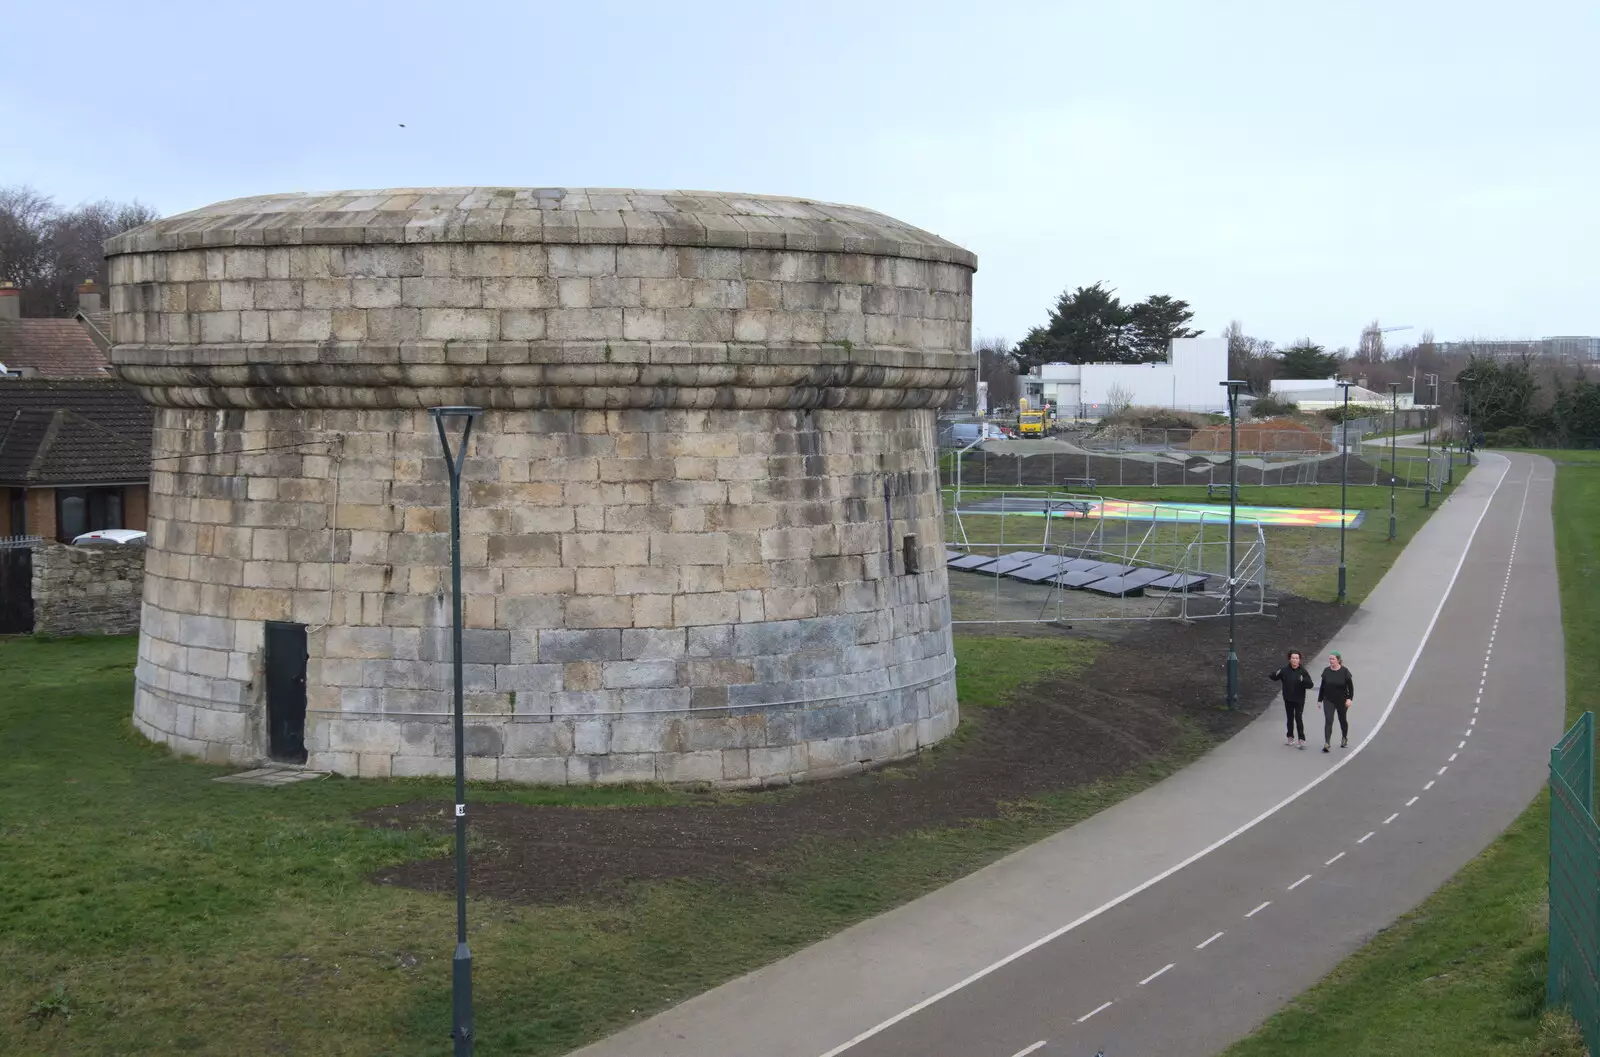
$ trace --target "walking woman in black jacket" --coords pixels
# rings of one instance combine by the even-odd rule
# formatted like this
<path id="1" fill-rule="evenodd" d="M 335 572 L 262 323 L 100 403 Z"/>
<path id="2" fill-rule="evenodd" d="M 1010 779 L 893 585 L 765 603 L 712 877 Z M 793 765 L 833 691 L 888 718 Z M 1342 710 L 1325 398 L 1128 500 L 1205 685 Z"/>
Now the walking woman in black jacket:
<path id="1" fill-rule="evenodd" d="M 1301 653 L 1297 650 L 1289 650 L 1287 656 L 1287 664 L 1269 674 L 1268 678 L 1281 684 L 1287 724 L 1287 745 L 1295 746 L 1298 734 L 1298 747 L 1303 750 L 1305 746 L 1304 709 L 1306 691 L 1315 686 L 1309 672 L 1303 667 Z"/>
<path id="2" fill-rule="evenodd" d="M 1341 655 L 1336 651 L 1330 654 L 1328 666 L 1322 671 L 1318 697 L 1325 713 L 1325 743 L 1322 752 L 1330 752 L 1332 730 L 1336 715 L 1340 726 L 1342 736 L 1341 747 L 1348 747 L 1348 709 L 1353 703 L 1354 690 L 1353 675 L 1343 664 Z"/>

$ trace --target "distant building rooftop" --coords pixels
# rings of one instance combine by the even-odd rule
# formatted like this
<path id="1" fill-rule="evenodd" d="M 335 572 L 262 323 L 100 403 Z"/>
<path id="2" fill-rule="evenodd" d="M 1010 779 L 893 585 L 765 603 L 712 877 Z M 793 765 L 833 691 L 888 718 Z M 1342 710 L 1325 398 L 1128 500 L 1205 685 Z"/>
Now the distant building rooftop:
<path id="1" fill-rule="evenodd" d="M 0 382 L 0 486 L 35 487 L 143 482 L 149 478 L 153 412 L 132 387 L 108 378 L 93 380 L 16 379 Z"/>

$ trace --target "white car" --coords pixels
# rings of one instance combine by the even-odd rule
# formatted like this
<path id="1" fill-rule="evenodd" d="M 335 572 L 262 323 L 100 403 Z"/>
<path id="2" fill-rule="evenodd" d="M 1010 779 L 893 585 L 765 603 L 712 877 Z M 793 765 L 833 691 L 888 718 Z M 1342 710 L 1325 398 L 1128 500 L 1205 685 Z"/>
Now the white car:
<path id="1" fill-rule="evenodd" d="M 116 529 L 94 531 L 77 536 L 72 541 L 73 545 L 89 543 L 144 544 L 147 539 L 147 532 L 140 530 Z"/>

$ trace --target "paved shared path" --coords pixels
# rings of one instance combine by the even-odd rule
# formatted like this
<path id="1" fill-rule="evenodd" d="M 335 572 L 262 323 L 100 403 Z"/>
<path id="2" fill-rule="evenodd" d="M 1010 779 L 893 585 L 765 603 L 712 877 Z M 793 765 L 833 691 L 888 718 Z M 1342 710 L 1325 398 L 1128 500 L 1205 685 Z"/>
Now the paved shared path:
<path id="1" fill-rule="evenodd" d="M 1284 747 L 1279 706 L 1197 763 L 1141 794 L 936 892 L 680 1005 L 581 1052 L 579 1057 L 960 1057 L 1206 1055 L 1220 1052 L 1432 891 L 1490 842 L 1537 795 L 1564 713 L 1564 664 L 1551 523 L 1552 466 L 1540 457 L 1489 454 L 1421 531 L 1332 644 L 1301 644 L 1319 672 L 1328 649 L 1340 649 L 1357 677 L 1351 747 L 1326 755 Z M 1267 689 L 1261 673 L 1244 672 L 1245 688 Z"/>

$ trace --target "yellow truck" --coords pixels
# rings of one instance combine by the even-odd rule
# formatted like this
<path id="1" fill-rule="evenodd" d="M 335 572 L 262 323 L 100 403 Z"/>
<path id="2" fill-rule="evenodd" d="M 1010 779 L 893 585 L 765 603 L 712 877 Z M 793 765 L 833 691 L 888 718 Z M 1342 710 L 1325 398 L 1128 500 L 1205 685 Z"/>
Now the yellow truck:
<path id="1" fill-rule="evenodd" d="M 1020 411 L 1017 431 L 1019 436 L 1044 436 L 1046 423 L 1046 411 L 1042 409 L 1024 409 Z"/>

